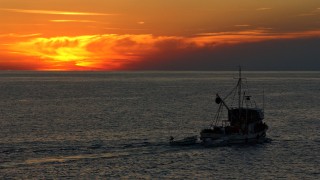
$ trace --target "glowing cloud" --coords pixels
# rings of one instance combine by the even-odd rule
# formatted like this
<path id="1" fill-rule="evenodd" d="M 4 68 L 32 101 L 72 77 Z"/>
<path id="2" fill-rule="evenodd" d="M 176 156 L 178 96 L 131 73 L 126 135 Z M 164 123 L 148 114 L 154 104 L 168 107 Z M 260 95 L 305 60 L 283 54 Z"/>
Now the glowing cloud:
<path id="1" fill-rule="evenodd" d="M 252 25 L 244 24 L 238 24 L 240 25 L 235 25 L 235 27 L 250 27 Z"/>
<path id="2" fill-rule="evenodd" d="M 71 37 L 40 38 L 31 39 L 30 41 L 21 42 L 14 44 L 10 47 L 11 52 L 17 54 L 34 57 L 36 57 L 49 64 L 54 65 L 59 65 L 59 70 L 62 70 L 61 66 L 64 64 L 69 64 L 65 67 L 65 70 L 70 70 L 76 67 L 85 67 L 88 69 L 116 69 L 121 68 L 121 64 L 130 61 L 135 61 L 145 54 L 157 50 L 152 45 L 160 41 L 167 39 L 172 39 L 172 37 L 154 37 L 151 35 L 123 35 L 108 34 L 104 35 L 94 35 Z"/>
<path id="3" fill-rule="evenodd" d="M 318 8 L 310 12 L 304 13 L 297 15 L 298 16 L 302 16 L 300 17 L 307 16 L 316 16 L 320 14 L 320 10 L 319 12 L 320 8 Z"/>
<path id="4" fill-rule="evenodd" d="M 51 22 L 62 23 L 74 22 L 87 23 L 94 23 L 97 21 L 85 20 L 50 20 Z"/>
<path id="5" fill-rule="evenodd" d="M 228 44 L 250 43 L 270 40 L 285 39 L 305 38 L 314 37 L 320 37 L 320 31 L 308 31 L 302 32 L 280 33 L 275 33 L 271 32 L 266 29 L 259 29 L 255 30 L 242 31 L 234 32 L 230 32 L 208 33 L 204 33 L 198 34 L 198 37 L 193 38 L 192 41 L 198 43 L 196 44 L 201 45 L 203 46 L 209 44 L 219 45 Z"/>
<path id="6" fill-rule="evenodd" d="M 41 33 L 27 34 L 20 34 L 10 33 L 8 34 L 0 34 L 0 37 L 18 37 L 16 38 L 25 37 L 31 37 L 43 35 Z"/>
<path id="7" fill-rule="evenodd" d="M 59 15 L 69 15 L 86 16 L 102 16 L 117 15 L 115 14 L 97 13 L 87 12 L 80 12 L 62 11 L 44 10 L 37 10 L 19 9 L 0 9 L 1 10 L 13 12 L 22 13 L 39 14 Z"/>
<path id="8" fill-rule="evenodd" d="M 255 10 L 260 11 L 271 10 L 273 8 L 267 8 L 263 7 L 265 8 L 258 8 Z"/>

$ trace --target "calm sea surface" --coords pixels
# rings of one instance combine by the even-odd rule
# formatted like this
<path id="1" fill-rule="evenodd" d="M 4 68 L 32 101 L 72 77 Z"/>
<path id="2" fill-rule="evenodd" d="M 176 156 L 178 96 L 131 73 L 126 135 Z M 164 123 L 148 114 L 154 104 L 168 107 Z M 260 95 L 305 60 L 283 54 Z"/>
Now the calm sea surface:
<path id="1" fill-rule="evenodd" d="M 237 72 L 9 72 L 1 71 L 0 76 L 0 179 L 80 179 L 104 178 L 111 179 L 125 178 L 168 179 L 274 179 L 282 178 L 289 179 L 320 179 L 320 72 L 244 72 L 251 92 L 258 104 L 262 104 L 263 88 L 265 92 L 265 120 L 269 127 L 267 136 L 273 140 L 268 143 L 253 145 L 237 145 L 221 147 L 207 148 L 201 146 L 173 147 L 168 145 L 169 136 L 180 138 L 192 135 L 199 135 L 200 129 L 210 126 L 217 108 L 214 99 L 217 92 L 224 96 L 235 86 Z"/>

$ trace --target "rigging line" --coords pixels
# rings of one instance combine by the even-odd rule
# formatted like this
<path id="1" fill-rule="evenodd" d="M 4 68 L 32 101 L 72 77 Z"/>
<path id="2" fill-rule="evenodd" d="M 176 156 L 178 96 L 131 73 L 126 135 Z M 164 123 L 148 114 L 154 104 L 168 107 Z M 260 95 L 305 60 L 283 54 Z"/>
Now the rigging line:
<path id="1" fill-rule="evenodd" d="M 229 93 L 225 96 L 224 100 L 228 100 L 227 99 L 234 91 L 234 94 L 231 105 L 233 104 L 235 96 L 236 90 L 238 88 L 239 82 L 238 82 Z"/>
<path id="2" fill-rule="evenodd" d="M 234 103 L 237 92 L 235 90 L 233 96 L 231 104 L 232 106 Z M 236 87 L 237 87 L 237 86 L 236 85 Z"/>
<path id="3" fill-rule="evenodd" d="M 248 92 L 246 93 L 250 95 L 248 84 L 247 79 L 244 80 L 246 80 L 245 84 L 246 86 L 246 90 L 244 90 Z"/>
<path id="4" fill-rule="evenodd" d="M 245 100 L 245 96 L 246 94 L 244 90 L 243 95 L 241 102 L 241 106 L 243 107 L 243 104 Z M 246 104 L 247 106 L 247 101 Z"/>
<path id="5" fill-rule="evenodd" d="M 234 93 L 234 94 L 231 105 L 233 104 L 234 99 L 236 91 L 235 90 L 237 89 L 237 85 L 235 86 L 234 87 L 225 97 L 224 100 L 226 101 L 231 94 Z"/>
<path id="6" fill-rule="evenodd" d="M 215 122 L 215 126 L 216 126 L 220 118 L 220 114 L 222 109 L 222 104 L 220 104 L 217 114 L 216 121 Z"/>
<path id="7" fill-rule="evenodd" d="M 245 79 L 246 81 L 246 88 L 247 94 L 251 95 L 250 94 L 249 88 L 248 84 L 247 79 Z M 252 108 L 253 106 L 253 104 L 254 102 L 255 107 L 257 107 L 256 101 L 254 100 L 252 100 L 251 102 L 251 98 L 250 100 L 250 104 Z M 253 102 L 252 104 L 252 101 L 253 101 Z"/>
<path id="8" fill-rule="evenodd" d="M 222 106 L 222 104 L 220 104 L 217 112 L 215 116 L 215 120 L 214 118 L 215 122 L 215 127 L 217 125 L 219 118 Z M 213 123 L 214 123 L 212 120 L 211 127 L 213 127 Z"/>
<path id="9" fill-rule="evenodd" d="M 219 105 L 218 111 L 216 113 L 214 118 L 211 123 L 210 127 L 213 127 L 214 122 L 218 121 L 217 120 L 217 118 L 220 108 L 221 105 Z M 215 124 L 216 124 L 216 123 L 215 122 Z"/>
<path id="10" fill-rule="evenodd" d="M 224 98 L 226 100 L 232 93 L 233 92 L 234 92 L 237 87 L 237 85 L 228 93 L 230 94 L 226 94 L 228 95 Z"/>
<path id="11" fill-rule="evenodd" d="M 248 86 L 248 82 L 246 78 L 245 79 L 245 88 L 244 92 L 247 92 L 247 95 L 250 96 L 249 87 Z M 246 99 L 246 104 L 250 103 L 250 107 L 252 107 L 252 103 L 251 100 L 249 100 L 247 101 Z"/>
<path id="12" fill-rule="evenodd" d="M 225 106 L 221 106 L 221 111 L 220 109 L 219 117 L 218 117 L 221 123 L 222 123 L 223 113 L 222 114 L 224 107 Z"/>

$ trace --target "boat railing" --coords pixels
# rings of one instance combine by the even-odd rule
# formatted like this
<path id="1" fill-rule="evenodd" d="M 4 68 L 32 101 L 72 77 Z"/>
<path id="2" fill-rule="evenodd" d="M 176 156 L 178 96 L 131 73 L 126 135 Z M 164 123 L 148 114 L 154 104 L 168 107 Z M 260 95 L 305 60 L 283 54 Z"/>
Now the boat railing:
<path id="1" fill-rule="evenodd" d="M 221 123 L 222 121 L 222 125 L 223 127 L 230 126 L 230 121 L 228 120 L 222 120 Z"/>

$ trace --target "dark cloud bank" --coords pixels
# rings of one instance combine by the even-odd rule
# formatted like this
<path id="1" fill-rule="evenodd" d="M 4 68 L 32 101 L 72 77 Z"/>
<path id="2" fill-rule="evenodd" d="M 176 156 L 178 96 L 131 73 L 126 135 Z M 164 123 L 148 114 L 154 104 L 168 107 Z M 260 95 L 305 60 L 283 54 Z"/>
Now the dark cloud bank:
<path id="1" fill-rule="evenodd" d="M 235 70 L 237 66 L 241 65 L 247 70 L 257 70 L 278 71 L 282 70 L 289 71 L 320 71 L 320 38 L 314 38 L 312 39 L 289 39 L 273 40 L 261 42 L 218 46 L 209 46 L 200 48 L 195 46 L 190 45 L 189 47 L 179 48 L 179 42 L 171 42 L 160 45 L 162 46 L 166 45 L 166 48 L 161 48 L 162 50 L 155 55 L 146 56 L 140 61 L 133 64 L 127 64 L 127 69 L 132 70 L 171 70 L 196 71 L 225 70 Z"/>

